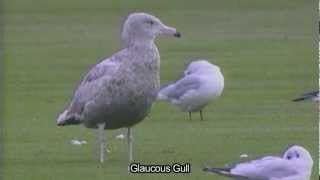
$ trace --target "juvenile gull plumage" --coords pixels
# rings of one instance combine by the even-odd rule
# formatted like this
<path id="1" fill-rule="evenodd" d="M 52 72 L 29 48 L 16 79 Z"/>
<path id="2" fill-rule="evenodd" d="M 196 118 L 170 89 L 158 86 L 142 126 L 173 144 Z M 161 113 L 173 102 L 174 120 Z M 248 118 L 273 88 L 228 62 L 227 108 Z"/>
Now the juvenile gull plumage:
<path id="1" fill-rule="evenodd" d="M 203 169 L 203 171 L 216 173 L 223 176 L 230 177 L 236 180 L 309 180 L 311 175 L 312 170 L 313 162 L 312 158 L 309 152 L 304 148 L 300 146 L 294 145 L 289 148 L 283 153 L 282 157 L 278 156 L 267 156 L 260 159 L 255 160 L 236 164 L 231 167 L 219 168 L 215 168 L 207 167 Z"/>
<path id="2" fill-rule="evenodd" d="M 99 63 L 91 69 L 82 81 L 76 90 L 70 104 L 61 115 L 57 118 L 57 124 L 61 126 L 65 125 L 82 124 L 88 128 L 98 128 L 98 138 L 100 146 L 100 162 L 104 161 L 104 156 L 105 140 L 104 129 L 128 128 L 127 139 L 128 137 L 129 156 L 129 160 L 132 161 L 132 144 L 133 139 L 131 127 L 144 119 L 156 98 L 159 87 L 159 76 L 160 60 L 159 53 L 154 41 L 157 35 L 168 35 L 178 37 L 180 36 L 176 29 L 165 25 L 157 18 L 151 15 L 144 13 L 132 13 L 127 18 L 124 23 L 121 36 L 125 46 L 125 48 Z"/>
<path id="3" fill-rule="evenodd" d="M 202 109 L 211 101 L 215 99 L 220 96 L 223 90 L 224 86 L 224 78 L 218 66 L 212 64 L 205 60 L 198 60 L 190 63 L 187 68 L 184 72 L 184 76 L 179 80 L 162 88 L 158 93 L 158 100 L 164 100 L 168 101 L 177 106 L 183 111 L 189 112 L 189 117 L 191 120 L 191 112 L 195 112 L 200 111 L 201 121 L 203 118 L 202 113 Z"/>

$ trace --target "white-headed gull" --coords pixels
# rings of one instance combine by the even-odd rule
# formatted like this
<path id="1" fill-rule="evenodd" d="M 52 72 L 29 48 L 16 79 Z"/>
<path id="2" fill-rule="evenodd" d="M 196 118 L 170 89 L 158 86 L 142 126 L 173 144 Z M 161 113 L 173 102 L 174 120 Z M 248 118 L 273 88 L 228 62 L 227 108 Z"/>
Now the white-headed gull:
<path id="1" fill-rule="evenodd" d="M 267 156 L 260 159 L 240 163 L 236 164 L 231 167 L 217 168 L 207 167 L 203 169 L 203 171 L 215 173 L 224 176 L 232 178 L 238 180 L 309 180 L 311 175 L 313 165 L 313 161 L 311 156 L 309 152 L 304 148 L 300 146 L 295 145 L 290 147 L 280 156 Z"/>
<path id="2" fill-rule="evenodd" d="M 215 65 L 210 63 L 206 60 L 196 60 L 189 64 L 184 72 L 184 76 L 180 79 L 173 83 L 165 86 L 161 88 L 158 94 L 158 100 L 164 100 L 168 101 L 177 106 L 183 111 L 189 112 L 189 117 L 191 120 L 191 112 L 200 112 L 201 121 L 203 119 L 202 112 L 203 108 L 210 102 L 220 96 L 223 90 L 224 86 L 224 78 L 219 67 Z"/>

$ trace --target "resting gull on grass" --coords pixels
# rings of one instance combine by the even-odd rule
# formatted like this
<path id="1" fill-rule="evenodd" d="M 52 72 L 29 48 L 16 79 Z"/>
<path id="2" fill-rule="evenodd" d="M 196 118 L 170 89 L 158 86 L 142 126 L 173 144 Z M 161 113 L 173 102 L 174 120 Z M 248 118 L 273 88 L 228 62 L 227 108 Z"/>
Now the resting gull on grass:
<path id="1" fill-rule="evenodd" d="M 63 113 L 58 117 L 57 122 L 58 126 L 81 124 L 88 128 L 98 128 L 98 139 L 100 147 L 100 162 L 104 162 L 105 157 L 105 138 L 104 129 L 116 129 L 126 127 L 128 131 L 127 135 L 128 143 L 129 162 L 133 160 L 132 153 L 133 140 L 132 131 L 132 126 L 143 120 L 149 112 L 151 106 L 156 99 L 159 86 L 159 77 L 160 59 L 158 49 L 154 42 L 155 38 L 159 35 L 167 35 L 177 37 L 181 37 L 176 29 L 165 25 L 157 18 L 151 15 L 144 13 L 132 13 L 127 18 L 124 23 L 121 35 L 125 48 L 99 63 L 91 69 L 82 81 L 76 90 L 70 103 Z"/>
<path id="2" fill-rule="evenodd" d="M 224 176 L 232 178 L 236 180 L 309 180 L 311 175 L 312 170 L 313 162 L 312 158 L 309 152 L 304 148 L 300 146 L 295 145 L 290 147 L 284 152 L 282 156 L 267 156 L 260 159 L 255 160 L 236 164 L 231 167 L 219 168 L 205 167 L 203 171 L 215 173 Z"/>
<path id="3" fill-rule="evenodd" d="M 187 68 L 184 72 L 184 76 L 180 79 L 173 83 L 165 86 L 158 92 L 158 100 L 165 100 L 179 107 L 183 111 L 189 112 L 189 119 L 191 119 L 191 112 L 200 112 L 201 121 L 203 119 L 202 110 L 209 102 L 215 99 L 220 96 L 223 90 L 224 86 L 224 78 L 218 66 L 212 64 L 205 60 L 198 60 L 190 63 Z"/>

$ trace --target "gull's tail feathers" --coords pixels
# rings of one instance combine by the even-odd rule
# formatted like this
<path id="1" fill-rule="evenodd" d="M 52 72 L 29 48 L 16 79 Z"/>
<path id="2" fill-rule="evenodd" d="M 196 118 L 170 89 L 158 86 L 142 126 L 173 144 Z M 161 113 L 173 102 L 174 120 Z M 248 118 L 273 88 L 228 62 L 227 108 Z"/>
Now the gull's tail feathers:
<path id="1" fill-rule="evenodd" d="M 232 170 L 229 168 L 218 168 L 208 167 L 204 167 L 202 170 L 205 172 L 215 173 L 216 174 L 228 177 L 235 178 L 238 180 L 250 180 L 246 177 L 242 176 L 233 174 L 230 172 Z"/>
<path id="2" fill-rule="evenodd" d="M 316 97 L 317 99 L 319 95 L 319 91 L 312 91 L 314 92 L 309 92 L 302 95 L 302 96 L 292 100 L 294 101 L 295 102 L 306 100 L 316 100 Z"/>
<path id="3" fill-rule="evenodd" d="M 57 120 L 57 124 L 58 126 L 73 125 L 81 124 L 82 123 L 80 119 L 80 115 L 72 113 L 70 114 L 67 108 L 65 111 L 58 116 Z"/>
<path id="4" fill-rule="evenodd" d="M 301 97 L 294 99 L 291 101 L 297 102 L 301 101 L 308 100 L 312 99 L 312 97 Z"/>
<path id="5" fill-rule="evenodd" d="M 168 95 L 167 95 L 170 90 L 170 88 L 171 84 L 166 84 L 161 86 L 159 91 L 158 92 L 157 96 L 157 100 L 162 100 L 166 101 L 170 99 L 169 98 Z"/>

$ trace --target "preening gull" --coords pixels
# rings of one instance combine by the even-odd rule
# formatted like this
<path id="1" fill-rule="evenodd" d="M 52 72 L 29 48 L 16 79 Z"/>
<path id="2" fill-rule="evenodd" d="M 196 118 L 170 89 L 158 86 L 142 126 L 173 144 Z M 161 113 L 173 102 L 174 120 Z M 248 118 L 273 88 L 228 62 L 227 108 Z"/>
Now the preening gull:
<path id="1" fill-rule="evenodd" d="M 315 91 L 314 91 L 302 94 L 301 96 L 293 100 L 293 101 L 298 102 L 296 101 L 311 100 L 317 102 L 319 102 L 320 100 L 319 94 L 319 90 Z"/>
<path id="2" fill-rule="evenodd" d="M 211 101 L 215 99 L 220 96 L 223 90 L 224 86 L 224 78 L 218 66 L 212 64 L 205 60 L 197 60 L 190 63 L 187 68 L 184 72 L 184 76 L 180 79 L 173 83 L 163 87 L 158 93 L 158 100 L 165 100 L 179 107 L 183 111 L 189 112 L 189 117 L 191 120 L 191 112 L 195 112 L 200 111 L 201 121 L 203 118 L 202 113 L 202 109 Z"/>
<path id="3" fill-rule="evenodd" d="M 74 95 L 68 107 L 60 115 L 57 120 L 57 124 L 60 126 L 66 125 L 81 124 L 88 128 L 98 128 L 98 139 L 100 147 L 100 162 L 104 162 L 105 140 L 104 129 L 116 129 L 125 127 L 129 130 L 127 134 L 128 144 L 129 161 L 133 161 L 132 152 L 133 141 L 132 130 L 132 126 L 143 120 L 148 113 L 153 103 L 156 99 L 159 86 L 159 76 L 160 60 L 159 53 L 154 41 L 157 35 L 167 35 L 176 37 L 180 37 L 180 33 L 174 28 L 165 25 L 157 18 L 151 15 L 144 13 L 132 13 L 127 18 L 124 23 L 121 36 L 125 46 L 125 48 L 99 63 L 91 69 L 82 81 L 74 93 Z"/>
<path id="4" fill-rule="evenodd" d="M 312 158 L 309 152 L 304 148 L 297 145 L 289 147 L 281 156 L 267 156 L 260 159 L 255 160 L 236 164 L 231 167 L 219 168 L 215 168 L 207 167 L 203 169 L 203 171 L 216 173 L 223 176 L 230 177 L 237 180 L 309 180 L 311 175 L 312 170 L 313 162 Z"/>

